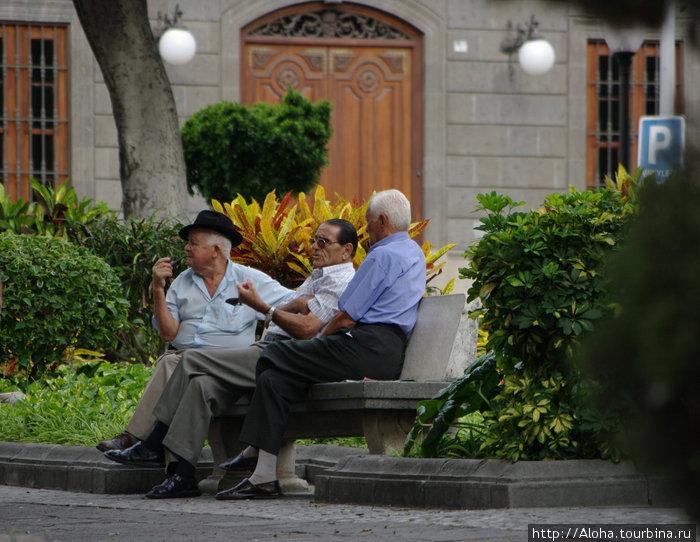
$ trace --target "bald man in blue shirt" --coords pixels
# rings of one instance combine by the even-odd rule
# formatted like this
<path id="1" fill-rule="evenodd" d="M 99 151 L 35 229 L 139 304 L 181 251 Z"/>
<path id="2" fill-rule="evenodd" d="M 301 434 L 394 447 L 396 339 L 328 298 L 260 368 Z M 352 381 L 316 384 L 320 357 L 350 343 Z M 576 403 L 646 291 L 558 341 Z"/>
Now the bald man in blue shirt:
<path id="1" fill-rule="evenodd" d="M 404 195 L 395 189 L 377 193 L 370 202 L 366 211 L 367 227 L 371 245 L 370 251 L 339 300 L 339 311 L 327 324 L 320 337 L 304 341 L 285 341 L 265 347 L 258 362 L 256 386 L 239 440 L 249 445 L 241 454 L 221 466 L 228 471 L 244 471 L 255 467 L 253 474 L 232 488 L 218 493 L 216 499 L 228 500 L 278 497 L 281 493 L 276 475 L 277 455 L 281 446 L 291 403 L 303 400 L 310 386 L 316 383 L 368 378 L 382 380 L 398 378 L 402 367 L 406 345 L 416 321 L 418 305 L 425 292 L 425 258 L 419 245 L 409 238 L 410 204 Z"/>

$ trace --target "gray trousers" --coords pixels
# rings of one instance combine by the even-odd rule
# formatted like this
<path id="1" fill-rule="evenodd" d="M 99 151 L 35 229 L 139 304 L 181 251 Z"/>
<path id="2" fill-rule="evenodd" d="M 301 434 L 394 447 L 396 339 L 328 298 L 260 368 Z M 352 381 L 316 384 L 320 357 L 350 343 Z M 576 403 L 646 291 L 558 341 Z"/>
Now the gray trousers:
<path id="1" fill-rule="evenodd" d="M 192 464 L 196 464 L 207 436 L 211 418 L 229 414 L 231 409 L 243 394 L 252 392 L 255 386 L 255 371 L 257 362 L 263 347 L 269 343 L 261 341 L 245 348 L 202 348 L 187 350 L 170 378 L 153 410 L 156 419 L 169 427 L 163 443 L 168 450 Z"/>

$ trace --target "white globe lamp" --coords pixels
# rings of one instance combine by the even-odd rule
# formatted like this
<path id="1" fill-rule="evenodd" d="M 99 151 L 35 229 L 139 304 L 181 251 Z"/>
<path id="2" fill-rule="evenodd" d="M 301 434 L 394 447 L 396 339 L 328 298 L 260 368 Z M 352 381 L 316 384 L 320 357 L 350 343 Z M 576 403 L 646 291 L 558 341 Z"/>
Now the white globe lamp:
<path id="1" fill-rule="evenodd" d="M 170 28 L 161 35 L 158 45 L 160 56 L 167 62 L 174 65 L 182 65 L 192 60 L 196 52 L 196 42 L 193 36 L 189 31 L 178 28 Z"/>
<path id="2" fill-rule="evenodd" d="M 551 44 L 547 40 L 540 38 L 527 40 L 523 43 L 518 52 L 518 58 L 520 66 L 527 74 L 534 75 L 541 75 L 550 71 L 555 63 L 555 53 Z"/>

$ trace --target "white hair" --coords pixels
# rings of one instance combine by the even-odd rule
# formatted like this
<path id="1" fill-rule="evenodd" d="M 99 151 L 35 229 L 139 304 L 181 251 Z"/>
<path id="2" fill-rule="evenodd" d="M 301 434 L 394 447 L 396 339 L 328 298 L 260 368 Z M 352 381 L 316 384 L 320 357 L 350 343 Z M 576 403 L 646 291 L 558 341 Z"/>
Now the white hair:
<path id="1" fill-rule="evenodd" d="M 395 189 L 389 189 L 375 194 L 370 201 L 367 208 L 367 213 L 375 217 L 377 217 L 382 214 L 386 215 L 391 228 L 398 231 L 408 231 L 411 221 L 411 214 L 410 203 L 403 193 Z"/>
<path id="2" fill-rule="evenodd" d="M 207 230 L 206 245 L 218 245 L 222 253 L 228 260 L 232 247 L 232 243 L 230 239 L 223 235 L 215 231 Z"/>

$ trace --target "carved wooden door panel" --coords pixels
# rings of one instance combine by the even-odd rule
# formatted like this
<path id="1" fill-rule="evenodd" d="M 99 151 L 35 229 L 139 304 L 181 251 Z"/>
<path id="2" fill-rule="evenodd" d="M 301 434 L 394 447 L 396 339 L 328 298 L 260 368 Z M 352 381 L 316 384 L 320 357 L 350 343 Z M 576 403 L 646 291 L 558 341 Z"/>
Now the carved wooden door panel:
<path id="1" fill-rule="evenodd" d="M 420 101 L 420 74 L 416 73 L 416 45 L 403 38 L 400 44 L 387 40 L 333 39 L 295 39 L 290 36 L 266 38 L 251 32 L 243 41 L 241 103 L 278 102 L 290 86 L 312 100 L 327 99 L 333 104 L 332 121 L 333 135 L 329 144 L 329 164 L 325 169 L 320 180 L 329 198 L 336 192 L 346 198 L 361 201 L 368 198 L 374 190 L 398 188 L 411 200 L 414 218 L 420 216 L 422 195 L 420 176 L 422 152 Z"/>

